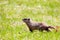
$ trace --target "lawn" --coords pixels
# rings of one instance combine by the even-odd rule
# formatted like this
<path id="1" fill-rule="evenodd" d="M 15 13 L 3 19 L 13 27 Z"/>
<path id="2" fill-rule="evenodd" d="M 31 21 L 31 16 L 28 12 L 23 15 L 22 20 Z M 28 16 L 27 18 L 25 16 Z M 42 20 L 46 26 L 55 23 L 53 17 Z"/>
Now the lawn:
<path id="1" fill-rule="evenodd" d="M 26 23 L 25 25 L 23 21 L 22 23 L 22 19 L 25 18 L 30 18 L 34 21 L 40 22 L 44 22 L 48 24 L 49 25 L 56 26 L 60 26 L 60 0 L 0 0 L 0 40 L 60 40 L 60 32 L 55 32 L 54 30 L 51 32 L 41 32 L 37 30 L 32 33 L 31 33 L 26 25 Z"/>

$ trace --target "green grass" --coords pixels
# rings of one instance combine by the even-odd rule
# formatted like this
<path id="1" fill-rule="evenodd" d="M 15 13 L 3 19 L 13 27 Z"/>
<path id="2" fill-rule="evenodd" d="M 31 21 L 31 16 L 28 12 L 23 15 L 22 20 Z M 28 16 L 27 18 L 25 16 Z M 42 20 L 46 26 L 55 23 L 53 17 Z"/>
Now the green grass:
<path id="1" fill-rule="evenodd" d="M 28 28 L 22 21 L 23 18 L 30 18 L 35 21 L 40 22 L 44 22 L 48 24 L 49 25 L 56 26 L 56 25 L 60 26 L 60 0 L 0 0 L 0 40 L 60 40 L 60 32 L 56 32 L 55 34 L 55 31 L 51 32 L 39 32 L 38 30 L 33 32 L 33 33 L 30 32 Z"/>

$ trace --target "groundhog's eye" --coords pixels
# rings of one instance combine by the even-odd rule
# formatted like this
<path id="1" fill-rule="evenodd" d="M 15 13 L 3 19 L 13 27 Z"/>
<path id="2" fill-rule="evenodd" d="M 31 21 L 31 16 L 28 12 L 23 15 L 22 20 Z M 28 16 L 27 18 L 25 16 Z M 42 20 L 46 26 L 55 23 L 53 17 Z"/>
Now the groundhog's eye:
<path id="1" fill-rule="evenodd" d="M 30 20 L 29 18 L 28 20 Z"/>
<path id="2" fill-rule="evenodd" d="M 31 20 L 28 18 L 24 18 L 26 19 L 22 19 L 25 20 Z"/>

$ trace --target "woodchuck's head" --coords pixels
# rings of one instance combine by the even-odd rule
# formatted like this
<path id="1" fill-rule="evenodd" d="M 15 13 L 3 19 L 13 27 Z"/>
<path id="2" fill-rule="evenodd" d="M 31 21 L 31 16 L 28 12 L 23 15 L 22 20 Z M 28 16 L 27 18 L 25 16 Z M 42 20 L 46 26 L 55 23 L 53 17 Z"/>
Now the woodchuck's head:
<path id="1" fill-rule="evenodd" d="M 26 18 L 22 19 L 23 22 L 28 23 L 30 22 L 30 18 Z"/>

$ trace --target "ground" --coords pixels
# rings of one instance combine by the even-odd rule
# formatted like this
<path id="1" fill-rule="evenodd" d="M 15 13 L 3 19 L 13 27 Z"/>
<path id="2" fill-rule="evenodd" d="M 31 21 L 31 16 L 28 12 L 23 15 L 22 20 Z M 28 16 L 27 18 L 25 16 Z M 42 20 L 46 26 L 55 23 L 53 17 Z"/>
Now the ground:
<path id="1" fill-rule="evenodd" d="M 23 18 L 30 18 L 35 21 L 40 22 L 44 22 L 48 24 L 49 25 L 56 26 L 56 25 L 60 26 L 60 0 L 0 0 L 0 40 L 60 40 L 60 32 L 55 32 L 53 29 L 53 32 L 40 32 L 37 30 L 32 33 L 31 33 L 26 25 L 26 23 L 25 25 L 22 21 Z"/>

